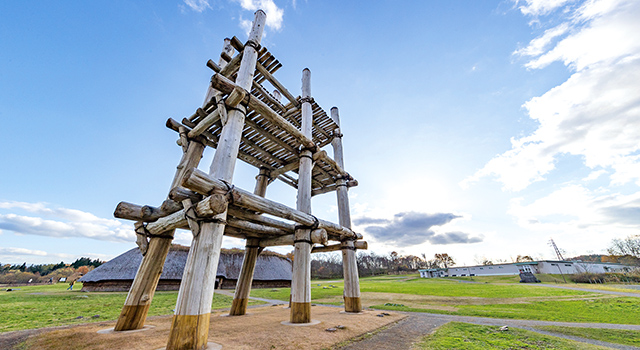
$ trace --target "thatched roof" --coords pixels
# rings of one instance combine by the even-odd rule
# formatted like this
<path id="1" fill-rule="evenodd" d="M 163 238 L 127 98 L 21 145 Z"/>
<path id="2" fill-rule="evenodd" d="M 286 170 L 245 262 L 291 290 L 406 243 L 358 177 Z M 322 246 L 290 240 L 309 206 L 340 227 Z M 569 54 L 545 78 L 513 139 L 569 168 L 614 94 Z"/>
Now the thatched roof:
<path id="1" fill-rule="evenodd" d="M 107 262 L 83 276 L 79 282 L 97 282 L 109 280 L 133 280 L 142 260 L 142 255 L 138 248 L 134 248 Z M 292 265 L 290 260 L 277 254 L 263 254 L 258 255 L 254 275 L 254 280 L 292 280 Z M 177 245 L 172 245 L 167 256 L 160 279 L 171 280 L 181 280 L 188 253 L 189 247 Z M 223 277 L 227 279 L 238 279 L 243 259 L 243 251 L 222 249 L 218 266 L 217 277 Z"/>

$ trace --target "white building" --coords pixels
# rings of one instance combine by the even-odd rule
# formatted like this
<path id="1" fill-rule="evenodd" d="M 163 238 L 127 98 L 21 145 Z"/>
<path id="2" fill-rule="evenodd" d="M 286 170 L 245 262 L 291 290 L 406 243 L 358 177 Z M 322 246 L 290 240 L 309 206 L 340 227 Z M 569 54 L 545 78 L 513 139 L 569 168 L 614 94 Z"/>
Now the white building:
<path id="1" fill-rule="evenodd" d="M 638 267 L 613 263 L 582 262 L 578 261 L 553 261 L 545 260 L 541 261 L 512 263 L 489 265 L 482 265 L 429 269 L 423 269 L 419 270 L 420 276 L 424 278 L 443 277 L 470 276 L 512 275 L 517 275 L 522 272 L 530 272 L 536 274 L 572 274 L 588 272 L 593 273 L 622 272 L 628 272 Z"/>

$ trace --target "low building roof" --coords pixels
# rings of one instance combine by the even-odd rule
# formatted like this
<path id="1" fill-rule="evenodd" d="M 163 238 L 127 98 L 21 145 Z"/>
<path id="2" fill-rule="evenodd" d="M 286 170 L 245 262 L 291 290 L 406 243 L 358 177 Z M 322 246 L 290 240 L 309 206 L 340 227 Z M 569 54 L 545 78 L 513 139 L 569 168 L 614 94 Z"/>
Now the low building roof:
<path id="1" fill-rule="evenodd" d="M 110 280 L 133 280 L 143 257 L 138 248 L 134 248 L 103 264 L 78 280 L 82 282 L 96 282 Z M 262 253 L 257 258 L 254 274 L 254 280 L 292 280 L 292 265 L 289 259 L 273 254 L 266 254 Z M 189 247 L 177 245 L 172 245 L 168 253 L 161 275 L 160 280 L 181 280 L 187 258 Z M 222 250 L 220 256 L 217 272 L 217 277 L 222 277 L 226 279 L 237 279 L 242 265 L 243 251 L 228 251 Z"/>

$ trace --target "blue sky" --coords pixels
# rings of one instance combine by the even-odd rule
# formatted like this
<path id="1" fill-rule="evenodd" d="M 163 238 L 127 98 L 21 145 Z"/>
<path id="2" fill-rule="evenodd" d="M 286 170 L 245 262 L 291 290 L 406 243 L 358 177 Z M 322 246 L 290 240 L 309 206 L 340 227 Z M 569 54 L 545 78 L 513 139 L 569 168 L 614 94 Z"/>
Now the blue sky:
<path id="1" fill-rule="evenodd" d="M 603 253 L 612 239 L 637 234 L 640 223 L 640 22 L 640 3 L 631 0 L 419 1 L 380 1 L 372 2 L 244 0 L 179 0 L 167 1 L 0 3 L 0 140 L 0 263 L 71 261 L 80 256 L 108 259 L 134 246 L 132 223 L 112 218 L 118 201 L 157 205 L 165 198 L 181 152 L 175 133 L 163 126 L 168 116 L 180 120 L 201 104 L 212 72 L 204 65 L 209 58 L 217 60 L 225 36 L 246 39 L 247 24 L 258 7 L 266 9 L 268 21 L 263 43 L 284 65 L 275 75 L 295 94 L 299 94 L 301 72 L 306 66 L 312 70 L 312 96 L 327 110 L 338 105 L 343 126 L 346 168 L 361 184 L 350 190 L 353 222 L 376 253 L 427 254 L 447 252 L 460 263 L 472 264 L 484 258 L 509 260 L 518 255 L 554 258 L 547 242 L 552 237 L 568 254 Z M 320 217 L 338 221 L 334 194 L 314 197 L 313 210 Z M 295 206 L 295 191 L 278 181 L 269 187 L 267 197 Z M 233 182 L 243 188 L 252 189 L 256 170 L 239 162 Z M 176 242 L 189 245 L 189 232 L 178 232 Z M 206 153 L 200 168 L 208 171 L 212 153 Z M 241 241 L 225 238 L 225 247 L 240 246 Z"/>

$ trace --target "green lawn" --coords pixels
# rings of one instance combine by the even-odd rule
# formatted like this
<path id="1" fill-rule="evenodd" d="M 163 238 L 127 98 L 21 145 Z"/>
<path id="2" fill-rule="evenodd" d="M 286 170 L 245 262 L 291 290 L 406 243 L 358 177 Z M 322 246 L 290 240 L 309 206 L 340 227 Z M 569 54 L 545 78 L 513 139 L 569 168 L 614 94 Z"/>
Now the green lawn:
<path id="1" fill-rule="evenodd" d="M 77 282 L 73 291 L 67 291 L 68 284 L 62 284 L 18 287 L 14 288 L 19 290 L 8 292 L 0 289 L 0 332 L 100 321 L 117 319 L 127 294 L 123 292 L 94 292 L 90 293 L 80 292 L 82 284 Z M 156 292 L 149 311 L 149 316 L 172 314 L 177 298 L 177 291 L 170 292 Z M 231 305 L 231 297 L 216 294 L 214 296 L 212 308 L 225 308 Z M 95 315 L 100 315 L 99 319 L 91 317 Z M 84 318 L 76 319 L 79 315 Z"/>
<path id="2" fill-rule="evenodd" d="M 451 279 L 421 279 L 416 276 L 382 276 L 384 277 L 362 278 L 360 282 L 364 306 L 388 310 L 439 313 L 458 315 L 518 319 L 544 320 L 553 321 L 640 324 L 640 298 L 620 297 L 612 297 L 594 293 L 545 287 L 530 284 L 504 283 L 500 278 L 498 283 L 466 283 Z M 340 304 L 344 286 L 341 282 L 313 281 L 311 285 L 311 293 L 312 301 L 322 300 L 323 303 Z M 425 303 L 419 297 L 410 304 L 403 301 L 387 303 L 370 302 L 371 292 L 376 293 L 398 294 L 397 300 L 406 295 L 424 296 Z M 290 292 L 289 288 L 252 290 L 252 296 L 288 301 Z M 425 302 L 433 296 L 440 297 L 438 302 Z M 399 304 L 400 306 L 384 304 Z"/>
<path id="3" fill-rule="evenodd" d="M 573 327 L 547 326 L 541 326 L 536 328 L 547 331 L 552 332 L 579 337 L 626 345 L 640 347 L 640 331 L 612 329 L 577 328 Z"/>
<path id="4" fill-rule="evenodd" d="M 526 284 L 515 284 L 464 283 L 454 279 L 428 279 L 420 278 L 415 275 L 401 277 L 391 276 L 360 278 L 360 292 L 397 293 L 419 295 L 427 295 L 451 297 L 509 298 L 516 297 L 538 297 L 584 295 L 589 293 L 578 291 L 558 289 Z M 322 299 L 332 296 L 341 296 L 343 291 L 343 282 L 329 282 L 318 280 L 311 283 L 311 294 L 312 300 Z M 289 300 L 290 289 L 286 288 L 271 289 L 252 290 L 251 296 L 283 300 Z"/>
<path id="5" fill-rule="evenodd" d="M 372 308 L 401 311 L 424 312 L 457 315 L 490 317 L 512 319 L 524 319 L 569 322 L 585 322 L 631 324 L 640 324 L 640 298 L 625 298 L 621 297 L 590 300 L 571 300 L 545 301 L 525 303 L 509 304 L 469 305 L 456 305 L 457 311 L 450 311 L 437 309 L 419 308 L 403 306 L 373 305 Z"/>
<path id="6" fill-rule="evenodd" d="M 554 349 L 558 350 L 581 349 L 606 349 L 606 348 L 584 344 L 560 338 L 538 334 L 533 332 L 515 328 L 511 328 L 507 331 L 500 331 L 498 326 L 485 326 L 454 322 L 442 326 L 432 334 L 424 337 L 421 341 L 414 346 L 414 350 L 429 349 L 439 350 L 452 349 L 467 349 L 471 350 L 494 349 Z"/>

